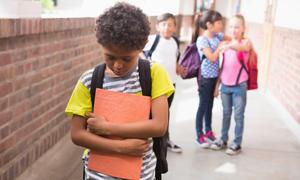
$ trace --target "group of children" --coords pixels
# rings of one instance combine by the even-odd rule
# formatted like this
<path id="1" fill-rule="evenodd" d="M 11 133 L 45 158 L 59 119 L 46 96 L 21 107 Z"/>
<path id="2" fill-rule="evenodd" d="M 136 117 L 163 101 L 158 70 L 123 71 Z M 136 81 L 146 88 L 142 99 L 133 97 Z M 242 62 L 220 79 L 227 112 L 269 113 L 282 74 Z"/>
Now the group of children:
<path id="1" fill-rule="evenodd" d="M 178 65 L 179 47 L 177 39 L 173 36 L 176 31 L 176 21 L 174 15 L 167 13 L 157 17 L 157 35 L 149 35 L 150 29 L 148 18 L 139 8 L 125 3 L 118 3 L 106 11 L 96 20 L 96 36 L 102 50 L 106 67 L 103 79 L 103 89 L 134 94 L 142 94 L 142 84 L 138 68 L 142 57 L 150 60 L 151 83 L 151 114 L 148 121 L 143 121 L 121 124 L 107 122 L 104 117 L 91 113 L 93 109 L 91 86 L 94 69 L 86 71 L 78 81 L 67 106 L 66 113 L 72 117 L 71 124 L 71 139 L 77 145 L 97 151 L 143 157 L 140 179 L 148 180 L 161 179 L 161 173 L 166 172 L 162 168 L 153 149 L 154 144 L 152 138 L 165 136 L 167 140 L 167 147 L 161 146 L 161 148 L 168 148 L 175 152 L 182 152 L 181 147 L 172 142 L 169 137 L 169 110 L 174 96 L 176 80 L 176 69 Z M 243 71 L 239 82 L 235 82 L 237 69 L 240 65 L 236 59 L 236 51 L 244 51 L 246 61 L 248 52 L 251 47 L 250 41 L 244 38 L 245 24 L 243 17 L 239 15 L 232 18 L 229 27 L 232 32 L 232 36 L 227 36 L 222 33 L 223 28 L 222 17 L 217 11 L 207 10 L 200 18 L 197 24 L 204 32 L 197 31 L 197 37 L 196 42 L 200 57 L 204 56 L 201 67 L 201 82 L 199 90 L 199 106 L 196 117 L 196 125 L 197 141 L 201 147 L 218 150 L 226 147 L 228 139 L 228 133 L 233 106 L 236 124 L 234 141 L 227 149 L 227 154 L 237 154 L 241 149 L 245 104 L 246 106 L 247 75 Z M 223 108 L 223 123 L 221 137 L 217 141 L 211 128 L 213 101 L 218 94 L 219 81 L 221 85 L 221 96 Z M 121 179 L 101 173 L 89 170 L 88 166 L 89 150 L 84 155 L 84 179 Z M 221 53 L 225 55 L 220 72 L 219 57 Z M 122 137 L 122 139 L 108 139 L 106 135 Z M 205 131 L 202 130 L 205 123 Z"/>
<path id="2" fill-rule="evenodd" d="M 199 89 L 200 102 L 196 118 L 196 126 L 197 140 L 201 147 L 206 148 L 210 148 L 215 150 L 219 150 L 227 147 L 226 152 L 228 154 L 233 155 L 239 153 L 241 150 L 242 138 L 244 127 L 244 114 L 246 103 L 247 85 L 248 75 L 246 71 L 241 71 L 241 64 L 238 58 L 238 52 L 242 52 L 245 65 L 247 63 L 249 54 L 248 53 L 252 47 L 251 42 L 244 37 L 245 29 L 245 21 L 242 15 L 236 15 L 229 20 L 229 29 L 231 36 L 227 36 L 222 33 L 223 27 L 221 14 L 216 11 L 210 10 L 203 13 L 198 19 L 199 26 L 203 31 L 200 36 L 197 36 L 196 43 L 200 57 L 203 57 L 201 67 L 201 83 Z M 219 95 L 219 84 L 221 84 L 220 90 L 223 109 L 223 117 L 221 134 L 221 138 L 217 140 L 216 139 L 211 127 L 212 119 L 212 112 L 214 97 Z M 227 145 L 230 122 L 232 111 L 234 109 L 234 118 L 236 123 L 235 130 L 235 136 L 233 141 L 229 147 Z M 220 55 L 223 55 L 223 60 L 220 64 Z M 203 131 L 203 124 L 205 124 L 205 131 Z"/>

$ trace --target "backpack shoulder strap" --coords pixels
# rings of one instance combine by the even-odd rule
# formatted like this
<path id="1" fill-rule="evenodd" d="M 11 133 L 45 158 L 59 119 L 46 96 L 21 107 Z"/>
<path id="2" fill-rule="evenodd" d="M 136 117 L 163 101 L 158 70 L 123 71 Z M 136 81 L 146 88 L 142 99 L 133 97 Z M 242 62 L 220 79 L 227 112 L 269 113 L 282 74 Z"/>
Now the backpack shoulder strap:
<path id="1" fill-rule="evenodd" d="M 94 102 L 96 90 L 96 88 L 102 88 L 103 86 L 103 81 L 105 70 L 106 65 L 104 64 L 105 63 L 101 64 L 95 67 L 94 71 L 93 72 L 91 83 L 90 94 L 91 94 L 92 108 L 94 108 Z"/>
<path id="2" fill-rule="evenodd" d="M 139 78 L 142 90 L 142 94 L 145 96 L 149 96 L 151 97 L 152 86 L 151 75 L 150 62 L 147 60 L 139 59 L 138 63 L 138 67 L 139 77 L 141 78 Z"/>
<path id="3" fill-rule="evenodd" d="M 153 150 L 156 156 L 157 160 L 155 172 L 155 175 L 157 180 L 161 180 L 162 178 L 161 174 L 167 172 L 168 170 L 168 166 L 166 158 L 167 150 L 167 135 L 166 133 L 163 137 L 159 137 L 153 138 Z M 142 91 L 143 95 L 147 96 L 151 96 L 152 83 L 151 76 L 151 66 L 149 61 L 145 60 L 139 59 L 138 65 L 138 69 Z M 151 115 L 150 113 L 150 117 L 151 119 Z"/>
<path id="4" fill-rule="evenodd" d="M 242 52 L 237 52 L 236 55 L 237 53 L 237 58 L 241 65 L 241 67 L 238 74 L 236 81 L 235 85 L 236 84 L 237 86 L 239 81 L 243 68 L 245 70 L 249 77 L 249 73 L 248 69 L 247 69 L 245 64 L 244 61 L 242 54 Z"/>
<path id="5" fill-rule="evenodd" d="M 150 59 L 151 59 L 152 54 L 156 48 L 160 39 L 160 35 L 157 34 L 153 43 L 150 49 L 147 54 L 148 57 L 146 58 L 150 57 Z"/>
<path id="6" fill-rule="evenodd" d="M 180 44 L 180 43 L 179 39 L 175 36 L 173 35 L 172 37 L 175 41 L 177 45 L 177 46 L 179 50 Z"/>
<path id="7" fill-rule="evenodd" d="M 176 36 L 172 36 L 172 37 L 175 41 L 177 45 L 177 57 L 176 61 L 178 64 L 181 55 L 180 52 L 180 42 L 178 38 Z"/>

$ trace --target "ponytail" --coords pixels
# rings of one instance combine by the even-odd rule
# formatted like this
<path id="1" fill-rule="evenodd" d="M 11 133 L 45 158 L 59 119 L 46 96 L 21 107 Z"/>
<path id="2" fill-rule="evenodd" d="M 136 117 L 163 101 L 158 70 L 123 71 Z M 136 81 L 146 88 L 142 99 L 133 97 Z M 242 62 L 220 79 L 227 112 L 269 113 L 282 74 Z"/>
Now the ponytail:
<path id="1" fill-rule="evenodd" d="M 191 43 L 195 43 L 197 39 L 197 38 L 200 34 L 200 29 L 201 31 L 200 26 L 200 20 L 202 15 L 203 14 L 199 13 L 197 14 L 196 14 L 194 18 L 194 23 L 193 21 L 194 25 L 194 29 L 193 31 Z"/>
<path id="2" fill-rule="evenodd" d="M 194 30 L 192 36 L 192 43 L 196 42 L 197 38 L 201 33 L 201 30 L 207 30 L 207 22 L 211 23 L 212 25 L 215 22 L 223 19 L 221 14 L 219 12 L 212 10 L 208 10 L 204 12 L 199 14 L 196 14 L 194 21 Z"/>

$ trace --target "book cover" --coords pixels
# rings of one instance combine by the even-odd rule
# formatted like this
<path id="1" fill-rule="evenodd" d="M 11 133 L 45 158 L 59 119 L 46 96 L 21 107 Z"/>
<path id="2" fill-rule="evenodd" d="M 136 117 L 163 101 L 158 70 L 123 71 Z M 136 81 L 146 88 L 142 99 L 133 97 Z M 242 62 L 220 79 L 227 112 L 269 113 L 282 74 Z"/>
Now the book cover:
<path id="1" fill-rule="evenodd" d="M 142 96 L 140 95 L 123 93 L 100 89 L 96 89 L 96 92 L 94 108 L 94 113 L 105 117 L 107 121 L 118 123 L 128 123 L 138 121 L 147 120 L 149 119 L 151 99 L 147 96 Z M 131 156 L 114 154 L 106 154 L 94 151 L 91 150 L 88 163 L 88 168 L 94 171 L 100 172 L 107 175 L 120 178 L 127 179 L 140 179 L 141 168 L 142 164 L 142 157 Z M 112 138 L 119 138 L 117 137 L 109 137 Z"/>

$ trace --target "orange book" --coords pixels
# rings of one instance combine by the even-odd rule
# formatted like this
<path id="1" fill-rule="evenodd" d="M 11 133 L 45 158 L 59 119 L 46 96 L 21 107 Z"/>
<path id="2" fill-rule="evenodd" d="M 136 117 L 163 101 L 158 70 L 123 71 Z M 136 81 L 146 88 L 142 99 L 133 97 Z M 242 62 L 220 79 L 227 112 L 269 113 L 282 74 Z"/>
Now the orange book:
<path id="1" fill-rule="evenodd" d="M 148 120 L 150 112 L 150 104 L 151 100 L 150 97 L 146 96 L 116 92 L 100 89 L 96 89 L 96 92 L 94 108 L 94 113 L 103 116 L 108 121 L 118 123 L 126 123 L 143 120 Z M 88 162 L 88 169 L 99 172 L 107 175 L 124 179 L 136 180 L 140 179 L 141 168 L 142 164 L 142 157 L 131 156 L 115 154 L 110 154 L 93 151 L 90 151 L 90 154 Z M 118 137 L 109 137 L 113 139 Z"/>

